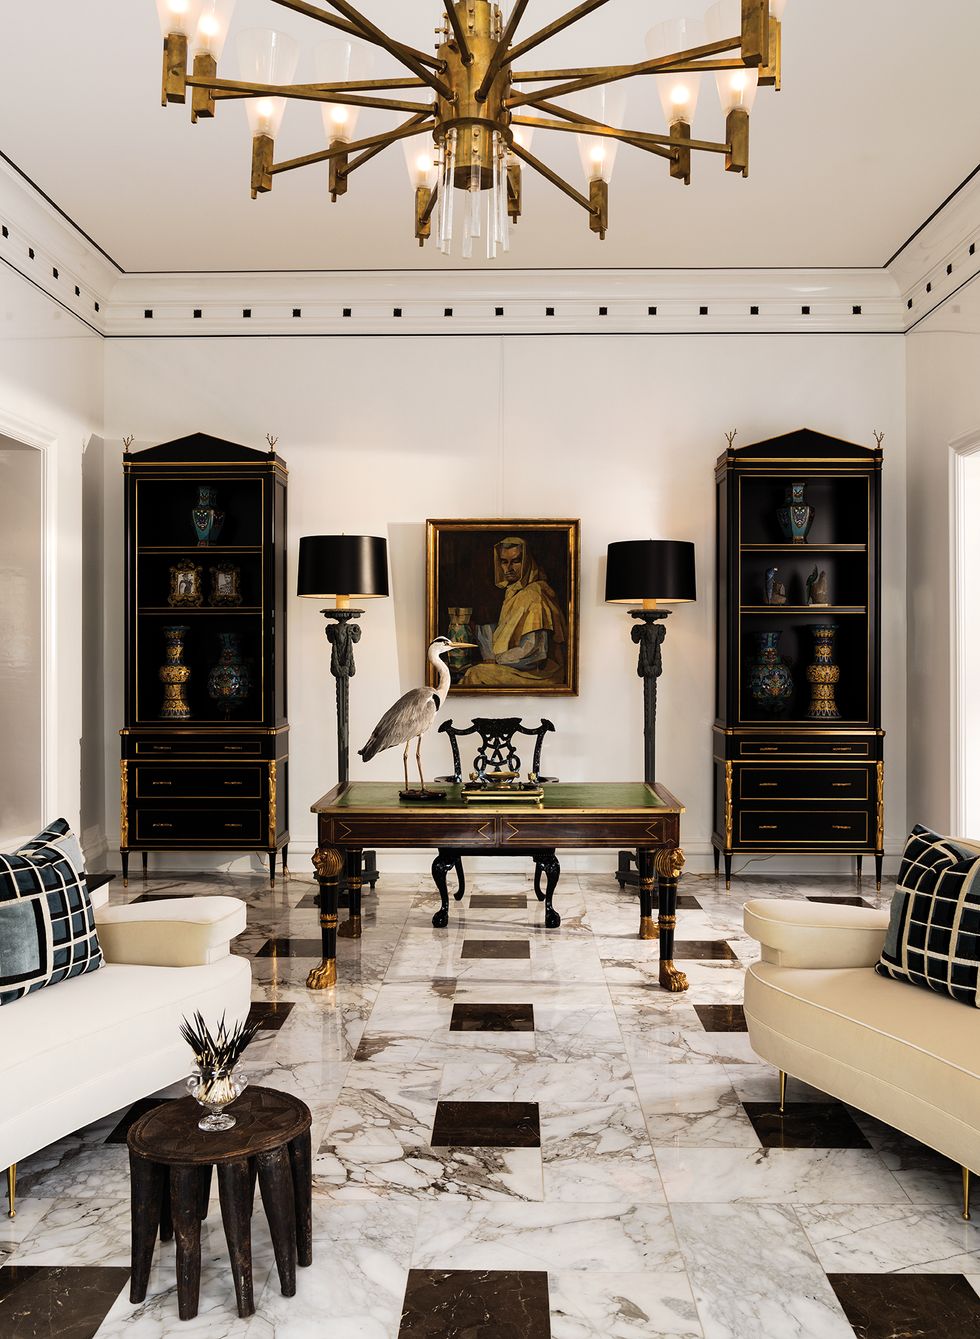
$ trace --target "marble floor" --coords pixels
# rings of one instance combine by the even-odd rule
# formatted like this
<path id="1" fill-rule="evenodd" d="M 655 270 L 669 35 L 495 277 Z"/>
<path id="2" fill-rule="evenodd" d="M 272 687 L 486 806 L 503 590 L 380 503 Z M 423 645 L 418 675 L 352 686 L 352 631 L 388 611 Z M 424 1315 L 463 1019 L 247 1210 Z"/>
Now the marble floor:
<path id="1" fill-rule="evenodd" d="M 175 1334 L 226 1339 L 656 1339 L 925 1339 L 980 1334 L 980 1225 L 960 1221 L 958 1169 L 885 1126 L 791 1081 L 787 1115 L 778 1117 L 776 1075 L 750 1049 L 742 1015 L 743 971 L 758 947 L 742 933 L 740 903 L 749 896 L 875 899 L 873 884 L 840 879 L 737 879 L 731 895 L 710 876 L 684 876 L 676 955 L 691 982 L 689 993 L 671 996 L 657 986 L 657 944 L 637 940 L 637 902 L 609 876 L 563 874 L 556 899 L 564 924 L 549 932 L 524 873 L 474 875 L 444 932 L 429 925 L 438 901 L 427 878 L 382 874 L 376 895 L 366 895 L 362 937 L 340 939 L 337 989 L 313 995 L 303 985 L 318 943 L 317 915 L 306 876 L 276 884 L 249 875 L 113 886 L 113 900 L 227 891 L 249 903 L 248 929 L 234 949 L 252 960 L 254 1011 L 262 1026 L 247 1055 L 251 1080 L 300 1095 L 314 1113 L 314 1264 L 300 1272 L 296 1297 L 281 1297 L 263 1214 L 253 1217 L 256 1315 L 239 1321 L 216 1203 L 204 1226 L 201 1311 L 190 1323 L 177 1321 L 173 1243 L 158 1247 L 146 1302 L 128 1301 L 129 1213 L 125 1131 L 134 1113 L 118 1112 L 21 1164 L 17 1219 L 0 1218 L 0 1337 L 10 1339 L 158 1339 Z"/>

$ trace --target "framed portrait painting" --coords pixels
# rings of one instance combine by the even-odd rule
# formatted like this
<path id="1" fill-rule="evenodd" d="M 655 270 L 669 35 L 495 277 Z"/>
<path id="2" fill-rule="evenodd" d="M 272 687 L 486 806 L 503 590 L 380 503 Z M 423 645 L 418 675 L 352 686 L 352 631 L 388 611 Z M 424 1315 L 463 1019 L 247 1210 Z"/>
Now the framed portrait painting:
<path id="1" fill-rule="evenodd" d="M 475 649 L 462 648 L 447 655 L 455 694 L 490 695 L 576 695 L 578 688 L 579 520 L 493 519 L 489 520 L 427 520 L 426 533 L 427 641 L 443 634 L 453 641 L 476 643 Z"/>

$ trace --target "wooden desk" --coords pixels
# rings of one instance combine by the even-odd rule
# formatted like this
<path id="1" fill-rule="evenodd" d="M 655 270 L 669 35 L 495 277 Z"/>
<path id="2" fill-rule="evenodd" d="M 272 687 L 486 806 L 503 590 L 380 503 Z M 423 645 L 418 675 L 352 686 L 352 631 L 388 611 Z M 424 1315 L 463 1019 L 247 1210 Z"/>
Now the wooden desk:
<path id="1" fill-rule="evenodd" d="M 338 933 L 356 938 L 360 930 L 361 851 L 365 848 L 448 848 L 469 853 L 512 851 L 515 856 L 529 855 L 543 848 L 636 848 L 639 862 L 640 938 L 660 940 L 660 985 L 671 991 L 687 990 L 687 978 L 672 964 L 678 878 L 685 859 L 679 847 L 680 816 L 685 808 L 660 784 L 651 787 L 641 782 L 573 783 L 548 784 L 541 803 L 466 803 L 457 786 L 449 786 L 447 800 L 422 804 L 399 801 L 396 783 L 356 782 L 333 788 L 310 808 L 318 815 L 318 848 L 313 858 L 320 889 L 322 963 L 308 974 L 307 987 L 320 990 L 336 984 L 338 879 L 344 872 L 350 900 L 348 921 Z M 448 900 L 444 875 L 438 885 L 443 904 L 432 920 L 437 929 L 448 924 Z M 654 873 L 657 881 L 658 921 L 653 920 Z"/>

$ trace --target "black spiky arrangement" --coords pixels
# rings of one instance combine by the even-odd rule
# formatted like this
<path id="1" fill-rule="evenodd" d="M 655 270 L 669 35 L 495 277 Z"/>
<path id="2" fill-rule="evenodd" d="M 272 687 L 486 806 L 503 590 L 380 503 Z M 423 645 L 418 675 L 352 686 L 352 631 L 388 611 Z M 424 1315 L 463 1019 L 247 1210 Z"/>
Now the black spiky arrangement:
<path id="1" fill-rule="evenodd" d="M 189 1044 L 200 1067 L 232 1070 L 240 1060 L 245 1050 L 258 1031 L 259 1022 L 250 1023 L 246 1020 L 240 1021 L 230 1028 L 227 1024 L 224 1012 L 219 1020 L 215 1034 L 211 1033 L 200 1011 L 195 1011 L 192 1021 L 183 1018 L 180 1027 L 181 1036 Z"/>

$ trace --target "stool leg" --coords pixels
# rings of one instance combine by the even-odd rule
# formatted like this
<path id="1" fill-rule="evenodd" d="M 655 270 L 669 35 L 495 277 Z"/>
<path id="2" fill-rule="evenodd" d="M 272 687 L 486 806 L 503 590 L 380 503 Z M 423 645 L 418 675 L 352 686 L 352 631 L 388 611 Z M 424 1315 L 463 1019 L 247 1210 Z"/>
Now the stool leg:
<path id="1" fill-rule="evenodd" d="M 296 1231 L 294 1201 L 288 1154 L 284 1146 L 272 1151 L 256 1155 L 259 1187 L 270 1229 L 280 1281 L 282 1295 L 290 1297 L 296 1293 Z"/>
<path id="2" fill-rule="evenodd" d="M 251 1174 L 248 1159 L 243 1159 L 218 1165 L 218 1183 L 222 1220 L 228 1247 L 235 1287 L 239 1317 L 245 1318 L 254 1314 L 250 1221 Z"/>
<path id="3" fill-rule="evenodd" d="M 303 1267 L 312 1265 L 312 1168 L 311 1135 L 309 1130 L 288 1145 L 292 1177 L 295 1208 L 298 1264 Z"/>
<path id="4" fill-rule="evenodd" d="M 176 1260 L 178 1315 L 181 1320 L 193 1319 L 198 1313 L 201 1266 L 199 1200 L 199 1168 L 192 1166 L 173 1166 L 170 1170 L 171 1204 L 176 1241 Z"/>
<path id="5" fill-rule="evenodd" d="M 159 1236 L 161 1242 L 171 1242 L 174 1237 L 169 1178 L 169 1174 L 164 1176 L 161 1194 L 161 1211 Z"/>
<path id="6" fill-rule="evenodd" d="M 213 1166 L 209 1164 L 208 1166 L 200 1168 L 199 1173 L 198 1204 L 198 1210 L 199 1218 L 203 1221 L 207 1218 L 210 1196 Z"/>
<path id="7" fill-rule="evenodd" d="M 166 1169 L 161 1164 L 153 1163 L 130 1152 L 131 1196 L 131 1279 L 130 1301 L 134 1303 L 142 1302 L 146 1297 L 154 1247 L 160 1219 Z"/>

